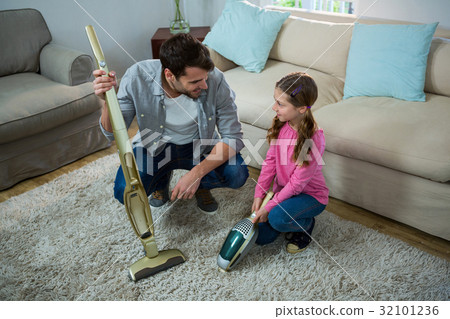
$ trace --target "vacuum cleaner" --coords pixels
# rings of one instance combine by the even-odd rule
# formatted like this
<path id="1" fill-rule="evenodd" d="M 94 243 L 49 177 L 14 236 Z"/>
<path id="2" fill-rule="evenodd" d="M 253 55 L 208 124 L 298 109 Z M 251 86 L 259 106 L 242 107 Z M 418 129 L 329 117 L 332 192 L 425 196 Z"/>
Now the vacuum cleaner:
<path id="1" fill-rule="evenodd" d="M 255 242 L 258 236 L 258 225 L 251 222 L 257 214 L 254 211 L 250 216 L 241 220 L 231 229 L 224 242 L 217 259 L 217 263 L 219 267 L 219 270 L 227 272 L 235 267 L 238 263 L 248 252 Z M 273 196 L 273 192 L 269 191 L 265 197 L 261 206 L 263 208 Z"/>
<path id="2" fill-rule="evenodd" d="M 106 99 L 111 122 L 120 160 L 126 183 L 126 187 L 124 193 L 124 205 L 129 219 L 136 234 L 139 238 L 144 248 L 146 255 L 141 259 L 137 261 L 129 267 L 129 276 L 133 281 L 137 281 L 141 279 L 184 262 L 185 258 L 179 250 L 175 249 L 162 251 L 158 251 L 154 235 L 154 230 L 152 217 L 147 195 L 141 181 L 136 162 L 129 139 L 126 126 L 120 109 L 115 90 L 112 89 L 106 92 Z M 109 71 L 105 61 L 104 55 L 93 27 L 90 25 L 86 26 L 87 35 L 99 68 L 105 72 L 108 77 Z"/>

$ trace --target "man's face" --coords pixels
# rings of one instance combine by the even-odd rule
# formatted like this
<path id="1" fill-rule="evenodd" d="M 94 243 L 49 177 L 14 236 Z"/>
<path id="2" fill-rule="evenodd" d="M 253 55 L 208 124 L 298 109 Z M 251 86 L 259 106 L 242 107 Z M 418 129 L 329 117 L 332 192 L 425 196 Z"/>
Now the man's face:
<path id="1" fill-rule="evenodd" d="M 200 95 L 202 90 L 206 90 L 208 87 L 206 81 L 208 77 L 208 71 L 197 67 L 185 67 L 185 75 L 181 76 L 177 79 L 175 77 L 172 82 L 173 86 L 179 93 L 184 94 L 194 99 L 198 98 Z"/>

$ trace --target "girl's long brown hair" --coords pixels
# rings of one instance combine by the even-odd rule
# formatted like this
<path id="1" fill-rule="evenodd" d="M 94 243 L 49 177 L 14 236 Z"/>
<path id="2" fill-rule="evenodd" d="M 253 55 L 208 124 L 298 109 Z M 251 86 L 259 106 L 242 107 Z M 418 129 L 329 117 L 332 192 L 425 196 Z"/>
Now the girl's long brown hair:
<path id="1" fill-rule="evenodd" d="M 317 85 L 309 74 L 302 72 L 294 72 L 285 76 L 276 83 L 276 87 L 283 91 L 288 100 L 293 106 L 298 107 L 307 106 L 312 107 L 316 100 L 318 95 Z M 308 108 L 303 117 L 301 124 L 298 129 L 298 136 L 293 155 L 292 161 L 296 162 L 299 158 L 305 140 L 311 139 L 318 127 L 314 119 L 311 108 Z M 278 138 L 279 133 L 285 122 L 282 122 L 275 116 L 272 122 L 272 126 L 269 130 L 266 138 L 269 143 Z M 309 163 L 305 161 L 304 165 L 308 165 Z"/>

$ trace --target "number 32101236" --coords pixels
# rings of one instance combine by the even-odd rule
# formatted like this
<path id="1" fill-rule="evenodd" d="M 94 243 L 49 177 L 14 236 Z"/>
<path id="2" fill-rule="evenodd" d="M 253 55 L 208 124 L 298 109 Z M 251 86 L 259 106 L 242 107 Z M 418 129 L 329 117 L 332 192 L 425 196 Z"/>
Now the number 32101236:
<path id="1" fill-rule="evenodd" d="M 380 306 L 380 315 L 395 316 L 403 316 L 407 315 L 414 316 L 422 316 L 437 315 L 439 314 L 439 310 L 438 306 L 416 306 L 412 305 L 410 306 Z"/>

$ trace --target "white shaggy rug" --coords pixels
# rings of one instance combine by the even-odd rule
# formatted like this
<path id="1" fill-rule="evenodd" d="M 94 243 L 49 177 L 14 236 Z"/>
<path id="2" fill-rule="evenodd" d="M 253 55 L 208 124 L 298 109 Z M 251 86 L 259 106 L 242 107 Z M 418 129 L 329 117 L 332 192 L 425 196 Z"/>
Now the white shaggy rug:
<path id="1" fill-rule="evenodd" d="M 143 255 L 143 249 L 131 228 L 124 209 L 113 197 L 112 192 L 119 157 L 114 154 L 98 160 L 42 186 L 0 204 L 0 300 L 448 300 L 450 295 L 449 262 L 425 253 L 398 240 L 325 212 L 319 216 L 313 236 L 316 240 L 303 254 L 291 255 L 285 251 L 283 235 L 274 243 L 264 247 L 255 246 L 241 263 L 230 273 L 219 272 L 216 263 L 217 254 L 230 228 L 250 211 L 255 182 L 249 179 L 244 187 L 238 190 L 221 189 L 212 191 L 221 206 L 217 215 L 210 216 L 197 212 L 195 200 L 178 201 L 168 211 L 168 205 L 153 211 L 158 249 L 178 248 L 186 255 L 187 262 L 136 283 L 129 281 L 127 267 Z M 172 184 L 180 177 L 183 171 L 178 171 L 174 176 Z"/>

